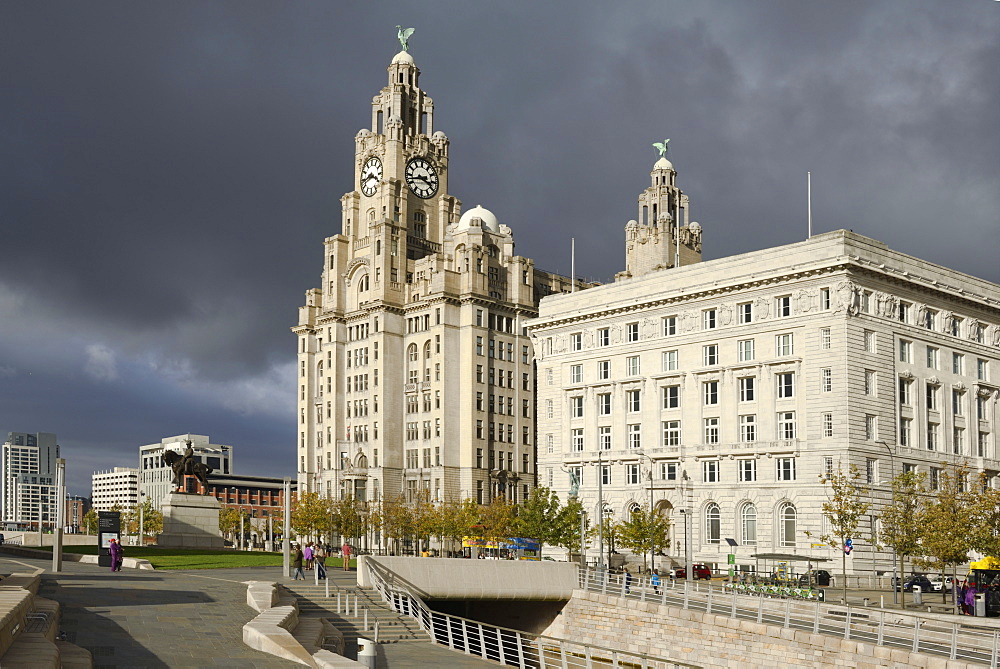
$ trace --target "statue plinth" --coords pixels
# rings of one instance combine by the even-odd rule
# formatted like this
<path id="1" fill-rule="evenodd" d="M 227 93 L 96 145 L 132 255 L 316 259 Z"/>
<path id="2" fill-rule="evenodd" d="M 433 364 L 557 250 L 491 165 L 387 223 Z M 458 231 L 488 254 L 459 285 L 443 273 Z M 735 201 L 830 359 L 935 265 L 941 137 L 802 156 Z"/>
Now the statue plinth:
<path id="1" fill-rule="evenodd" d="M 220 502 L 213 496 L 176 492 L 167 493 L 161 505 L 163 520 L 163 530 L 156 543 L 163 547 L 186 548 L 224 548 L 224 543 L 219 526 Z"/>

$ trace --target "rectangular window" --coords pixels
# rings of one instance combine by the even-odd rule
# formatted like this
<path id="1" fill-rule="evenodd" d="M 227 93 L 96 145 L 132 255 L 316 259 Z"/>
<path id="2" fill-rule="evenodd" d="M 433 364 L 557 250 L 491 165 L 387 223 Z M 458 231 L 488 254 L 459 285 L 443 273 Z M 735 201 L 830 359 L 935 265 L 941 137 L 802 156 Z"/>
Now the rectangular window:
<path id="1" fill-rule="evenodd" d="M 877 338 L 875 332 L 866 330 L 864 333 L 864 341 L 865 351 L 869 353 L 877 353 Z"/>
<path id="2" fill-rule="evenodd" d="M 598 411 L 598 415 L 611 415 L 611 393 L 601 393 L 597 395 Z"/>
<path id="3" fill-rule="evenodd" d="M 680 387 L 675 385 L 673 386 L 667 386 L 662 388 L 662 409 L 674 409 L 679 408 L 680 402 Z"/>
<path id="4" fill-rule="evenodd" d="M 965 430 L 961 427 L 953 427 L 953 454 L 960 455 L 964 453 L 964 436 Z"/>
<path id="5" fill-rule="evenodd" d="M 938 369 L 938 356 L 939 352 L 938 348 L 930 346 L 926 346 L 926 366 L 930 369 Z"/>
<path id="6" fill-rule="evenodd" d="M 703 468 L 703 482 L 708 483 L 719 482 L 719 468 L 720 462 L 717 460 L 706 460 L 702 462 Z"/>
<path id="7" fill-rule="evenodd" d="M 739 324 L 750 324 L 753 320 L 753 306 L 752 302 L 737 304 L 738 320 Z"/>
<path id="8" fill-rule="evenodd" d="M 748 402 L 755 401 L 755 377 L 742 377 L 738 379 L 739 397 L 741 402 Z"/>
<path id="9" fill-rule="evenodd" d="M 680 421 L 665 421 L 662 423 L 663 435 L 663 446 L 680 446 Z"/>
<path id="10" fill-rule="evenodd" d="M 865 439 L 868 441 L 874 441 L 878 439 L 877 416 L 869 414 L 865 416 Z"/>
<path id="11" fill-rule="evenodd" d="M 754 339 L 749 339 L 747 340 L 741 340 L 737 342 L 738 350 L 738 361 L 742 362 L 751 361 L 753 360 L 755 355 L 754 350 Z"/>
<path id="12" fill-rule="evenodd" d="M 927 450 L 934 451 L 938 449 L 938 436 L 939 424 L 929 422 L 927 429 Z"/>
<path id="13" fill-rule="evenodd" d="M 953 389 L 952 392 L 952 411 L 953 415 L 958 416 L 964 415 L 963 404 L 964 406 L 964 392 Z"/>
<path id="14" fill-rule="evenodd" d="M 578 384 L 582 382 L 582 365 L 576 364 L 578 365 L 570 365 L 570 383 Z"/>
<path id="15" fill-rule="evenodd" d="M 639 322 L 626 323 L 626 338 L 627 342 L 635 342 L 639 340 Z"/>
<path id="16" fill-rule="evenodd" d="M 663 336 L 672 336 L 677 334 L 677 320 L 676 316 L 668 316 L 662 318 L 662 328 Z"/>
<path id="17" fill-rule="evenodd" d="M 570 345 L 571 351 L 579 351 L 583 349 L 582 340 L 582 333 L 571 333 L 570 336 Z"/>
<path id="18" fill-rule="evenodd" d="M 989 381 L 989 361 L 985 359 L 977 359 L 977 379 L 981 381 Z"/>
<path id="19" fill-rule="evenodd" d="M 776 317 L 787 317 L 791 315 L 791 296 L 783 296 L 776 298 Z"/>
<path id="20" fill-rule="evenodd" d="M 709 381 L 703 383 L 703 387 L 704 405 L 718 405 L 718 389 L 719 381 Z"/>
<path id="21" fill-rule="evenodd" d="M 871 484 L 878 484 L 878 460 L 874 458 L 866 458 L 866 483 Z"/>
<path id="22" fill-rule="evenodd" d="M 912 362 L 912 342 L 907 340 L 899 339 L 899 362 L 910 363 Z"/>
<path id="23" fill-rule="evenodd" d="M 750 459 L 742 459 L 737 461 L 738 465 L 738 476 L 739 482 L 754 482 L 757 480 L 756 473 L 756 460 Z"/>
<path id="24" fill-rule="evenodd" d="M 704 442 L 707 444 L 719 444 L 719 418 L 706 418 L 704 421 Z"/>
<path id="25" fill-rule="evenodd" d="M 821 392 L 832 392 L 832 368 L 821 368 Z"/>
<path id="26" fill-rule="evenodd" d="M 554 453 L 554 435 L 550 434 L 546 434 L 546 453 Z"/>
<path id="27" fill-rule="evenodd" d="M 912 419 L 908 418 L 900 418 L 900 433 L 899 437 L 900 445 L 906 447 L 911 447 L 912 443 Z"/>
<path id="28" fill-rule="evenodd" d="M 819 296 L 820 296 L 820 310 L 829 310 L 831 307 L 831 293 L 830 288 L 821 288 Z"/>
<path id="29" fill-rule="evenodd" d="M 988 433 L 984 432 L 978 432 L 977 451 L 977 457 L 987 457 L 987 447 Z"/>
<path id="30" fill-rule="evenodd" d="M 739 417 L 740 423 L 740 441 L 745 442 L 751 442 L 756 441 L 756 415 L 742 415 Z"/>
<path id="31" fill-rule="evenodd" d="M 584 430 L 581 428 L 575 428 L 571 430 L 571 438 L 572 450 L 575 452 L 582 452 L 584 449 Z"/>
<path id="32" fill-rule="evenodd" d="M 640 374 L 640 356 L 630 356 L 626 358 L 626 376 L 636 376 Z"/>
<path id="33" fill-rule="evenodd" d="M 718 344 L 712 344 L 703 347 L 703 364 L 706 366 L 718 365 Z"/>
<path id="34" fill-rule="evenodd" d="M 912 388 L 912 381 L 900 378 L 898 381 L 898 391 L 899 403 L 902 405 L 910 405 L 912 401 L 911 386 Z"/>
<path id="35" fill-rule="evenodd" d="M 823 438 L 829 438 L 833 437 L 833 413 L 823 413 Z"/>
<path id="36" fill-rule="evenodd" d="M 612 439 L 611 426 L 601 426 L 598 431 L 599 433 L 599 448 L 602 450 L 611 450 L 612 446 L 611 437 Z"/>
<path id="37" fill-rule="evenodd" d="M 790 333 L 776 336 L 776 343 L 775 354 L 779 357 L 793 355 L 794 351 L 793 340 L 793 335 Z"/>
<path id="38" fill-rule="evenodd" d="M 602 360 L 598 362 L 598 379 L 602 380 L 606 380 L 610 378 L 610 360 Z"/>
<path id="39" fill-rule="evenodd" d="M 790 398 L 794 396 L 794 372 L 778 373 L 775 376 L 777 384 L 777 398 Z"/>
<path id="40" fill-rule="evenodd" d="M 702 311 L 703 319 L 703 329 L 706 330 L 715 329 L 717 326 L 717 311 L 714 309 L 711 309 Z"/>
<path id="41" fill-rule="evenodd" d="M 931 309 L 927 309 L 924 314 L 924 320 L 923 325 L 926 329 L 931 330 L 935 330 L 937 323 L 937 312 Z"/>
<path id="42" fill-rule="evenodd" d="M 678 368 L 678 350 L 672 350 L 662 352 L 662 371 L 676 371 Z"/>
<path id="43" fill-rule="evenodd" d="M 952 373 L 958 375 L 964 375 L 964 355 L 957 353 L 953 353 L 952 358 Z"/>
<path id="44" fill-rule="evenodd" d="M 820 331 L 821 344 L 821 348 L 825 350 L 831 349 L 832 341 L 831 332 L 831 328 L 822 328 Z"/>
<path id="45" fill-rule="evenodd" d="M 777 481 L 793 481 L 796 479 L 795 468 L 795 458 L 778 458 L 776 462 L 777 471 L 776 474 Z"/>
<path id="46" fill-rule="evenodd" d="M 610 346 L 610 328 L 599 328 L 597 331 L 597 345 L 601 347 Z"/>
<path id="47" fill-rule="evenodd" d="M 927 382 L 926 387 L 926 408 L 929 410 L 938 410 L 939 407 L 938 402 L 938 387 Z"/>
<path id="48" fill-rule="evenodd" d="M 864 389 L 865 395 L 872 396 L 877 396 L 877 381 L 876 372 L 871 370 L 865 370 L 864 379 Z"/>
<path id="49" fill-rule="evenodd" d="M 550 419 L 554 417 L 554 405 L 553 400 L 549 399 L 545 399 L 545 410 L 546 418 Z"/>
<path id="50" fill-rule="evenodd" d="M 788 440 L 796 438 L 796 424 L 794 412 L 779 412 L 777 424 L 778 430 L 777 438 L 780 440 Z"/>
<path id="51" fill-rule="evenodd" d="M 570 398 L 571 413 L 571 417 L 576 418 L 580 418 L 584 416 L 583 403 L 584 398 L 581 396 L 575 396 Z"/>
<path id="52" fill-rule="evenodd" d="M 484 342 L 482 336 L 476 336 L 476 355 L 481 356 L 484 354 Z"/>
<path id="53" fill-rule="evenodd" d="M 901 301 L 898 306 L 897 318 L 901 322 L 908 322 L 910 312 L 911 304 Z"/>
<path id="54" fill-rule="evenodd" d="M 935 467 L 931 467 L 929 473 L 929 486 L 931 490 L 938 490 L 941 468 Z"/>
<path id="55" fill-rule="evenodd" d="M 637 449 L 641 448 L 641 424 L 628 424 L 628 440 L 629 448 L 633 449 Z"/>
<path id="56" fill-rule="evenodd" d="M 628 464 L 626 472 L 626 481 L 627 485 L 638 485 L 640 482 L 640 466 L 637 464 Z"/>
<path id="57" fill-rule="evenodd" d="M 630 412 L 639 412 L 641 409 L 641 390 L 628 390 L 626 393 L 626 400 L 627 410 Z"/>

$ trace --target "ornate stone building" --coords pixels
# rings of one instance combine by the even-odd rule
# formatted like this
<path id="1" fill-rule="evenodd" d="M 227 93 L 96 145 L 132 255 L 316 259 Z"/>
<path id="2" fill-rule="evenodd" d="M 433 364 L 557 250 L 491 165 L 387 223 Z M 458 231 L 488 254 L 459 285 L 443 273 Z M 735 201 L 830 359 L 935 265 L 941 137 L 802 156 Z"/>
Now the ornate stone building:
<path id="1" fill-rule="evenodd" d="M 357 132 L 353 189 L 342 197 L 341 232 L 325 238 L 320 286 L 309 291 L 293 331 L 298 337 L 298 478 L 300 490 L 372 500 L 401 494 L 412 500 L 420 491 L 433 500 L 469 498 L 487 503 L 497 493 L 520 502 L 535 485 L 534 365 L 531 344 L 522 327 L 525 319 L 536 315 L 539 298 L 571 288 L 569 279 L 536 269 L 532 260 L 515 254 L 513 231 L 479 205 L 463 214 L 460 201 L 449 193 L 449 138 L 434 129 L 434 104 L 420 85 L 420 71 L 406 50 L 396 54 L 388 68 L 388 84 L 372 101 L 371 128 Z"/>
<path id="2" fill-rule="evenodd" d="M 870 492 L 874 516 L 889 497 L 891 476 L 907 468 L 927 472 L 932 485 L 943 463 L 966 462 L 1000 485 L 997 430 L 1000 339 L 1000 291 L 995 284 L 894 251 L 881 242 L 842 230 L 815 236 L 803 242 L 700 263 L 700 229 L 694 222 L 681 228 L 681 267 L 670 269 L 664 255 L 641 248 L 672 228 L 655 230 L 631 220 L 626 227 L 627 269 L 613 283 L 576 294 L 547 297 L 528 328 L 538 353 L 538 484 L 552 487 L 565 500 L 575 473 L 584 507 L 595 517 L 600 487 L 607 515 L 620 519 L 636 507 L 654 506 L 672 518 L 671 545 L 662 565 L 682 563 L 688 540 L 695 560 L 724 568 L 728 553 L 735 552 L 737 565 L 752 566 L 754 553 L 790 553 L 835 559 L 837 550 L 816 545 L 825 528 L 820 507 L 827 494 L 820 475 L 856 464 Z M 849 570 L 889 571 L 893 556 L 871 547 L 871 517 L 855 542 Z"/>

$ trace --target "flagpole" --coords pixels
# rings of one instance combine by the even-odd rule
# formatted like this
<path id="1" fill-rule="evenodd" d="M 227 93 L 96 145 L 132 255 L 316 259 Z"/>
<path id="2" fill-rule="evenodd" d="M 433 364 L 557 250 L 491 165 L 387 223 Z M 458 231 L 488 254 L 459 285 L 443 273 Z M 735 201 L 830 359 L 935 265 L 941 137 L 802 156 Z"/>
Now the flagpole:
<path id="1" fill-rule="evenodd" d="M 571 238 L 571 293 L 575 292 L 575 238 Z"/>
<path id="2" fill-rule="evenodd" d="M 807 199 L 808 221 L 808 237 L 811 238 L 812 234 L 812 222 L 811 199 L 811 172 L 807 172 Z"/>

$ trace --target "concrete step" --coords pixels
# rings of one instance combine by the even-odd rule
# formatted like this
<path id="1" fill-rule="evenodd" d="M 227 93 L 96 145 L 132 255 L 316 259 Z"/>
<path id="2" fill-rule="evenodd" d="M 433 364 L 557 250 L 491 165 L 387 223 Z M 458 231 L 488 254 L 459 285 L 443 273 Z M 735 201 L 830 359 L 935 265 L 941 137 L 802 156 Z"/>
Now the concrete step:
<path id="1" fill-rule="evenodd" d="M 341 589 L 341 612 L 337 611 L 336 589 L 331 589 L 332 598 L 326 598 L 325 585 L 293 583 L 284 587 L 297 598 L 301 617 L 324 617 L 343 634 L 346 642 L 350 644 L 360 636 L 371 638 L 374 630 L 363 631 L 364 618 L 363 607 L 369 607 L 369 627 L 372 629 L 377 618 L 379 626 L 379 643 L 394 643 L 412 641 L 429 642 L 429 637 L 414 619 L 400 614 L 388 608 L 374 592 L 357 588 Z M 354 616 L 354 600 L 356 596 L 358 615 Z"/>

